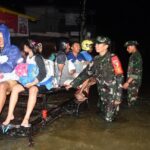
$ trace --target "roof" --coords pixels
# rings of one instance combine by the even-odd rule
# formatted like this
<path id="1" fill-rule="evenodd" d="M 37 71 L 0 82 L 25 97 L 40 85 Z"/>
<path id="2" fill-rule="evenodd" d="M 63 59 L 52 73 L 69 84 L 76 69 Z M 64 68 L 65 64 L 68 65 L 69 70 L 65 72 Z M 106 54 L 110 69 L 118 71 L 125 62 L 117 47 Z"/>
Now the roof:
<path id="1" fill-rule="evenodd" d="M 9 9 L 2 7 L 0 7 L 0 12 L 6 13 L 4 12 L 12 14 L 26 18 L 32 21 L 36 21 L 38 19 L 34 17 L 33 17 L 20 13 L 19 13 L 15 11 L 13 11 Z"/>

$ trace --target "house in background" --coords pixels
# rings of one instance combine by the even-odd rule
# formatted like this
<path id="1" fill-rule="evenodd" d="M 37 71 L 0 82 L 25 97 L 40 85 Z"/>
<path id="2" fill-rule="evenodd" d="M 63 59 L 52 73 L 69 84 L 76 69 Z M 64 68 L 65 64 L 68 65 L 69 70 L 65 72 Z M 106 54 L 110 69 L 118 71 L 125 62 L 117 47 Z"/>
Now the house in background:
<path id="1" fill-rule="evenodd" d="M 51 6 L 30 6 L 25 7 L 25 10 L 26 14 L 37 17 L 37 21 L 32 23 L 33 22 L 29 23 L 29 27 L 31 32 L 30 35 L 39 35 L 43 34 L 48 36 L 52 35 L 57 37 L 61 35 L 67 37 L 79 39 L 81 27 L 81 8 L 77 7 L 78 8 L 64 7 L 57 7 L 53 5 Z M 85 32 L 89 30 L 93 32 L 95 29 L 95 27 L 92 21 L 89 21 L 87 25 L 86 26 L 86 30 Z M 90 11 L 89 9 L 87 16 L 88 16 L 88 20 L 91 20 L 92 16 Z"/>
<path id="2" fill-rule="evenodd" d="M 31 21 L 36 21 L 36 18 L 23 14 L 19 13 L 15 11 L 13 11 L 9 9 L 2 7 L 0 7 L 0 22 L 1 24 L 5 24 L 9 27 L 11 35 L 12 36 L 28 36 L 29 34 L 29 29 L 28 22 Z"/>
<path id="3" fill-rule="evenodd" d="M 33 23 L 29 23 L 30 30 L 31 32 L 30 34 L 32 35 L 43 34 L 46 36 L 50 35 L 58 37 L 59 36 L 69 37 L 71 32 L 79 32 L 79 24 L 77 23 L 77 19 L 78 19 L 80 14 L 77 11 L 67 12 L 62 9 L 61 10 L 54 6 L 38 6 L 34 7 L 26 7 L 25 10 L 26 14 L 37 17 L 37 21 Z M 78 34 L 77 35 L 78 37 Z"/>
<path id="4" fill-rule="evenodd" d="M 25 14 L 19 13 L 3 7 L 0 7 L 0 23 L 5 23 L 10 29 L 12 37 L 13 36 L 35 36 L 60 37 L 62 36 L 72 38 L 79 39 L 81 27 L 81 8 L 77 7 L 68 7 L 63 5 L 62 7 L 58 7 L 55 5 L 50 5 L 44 6 L 46 5 L 40 6 L 41 5 L 35 6 L 37 5 L 33 6 L 25 6 L 24 9 Z M 85 33 L 88 31 L 92 31 L 92 33 L 95 29 L 95 27 L 91 20 L 93 18 L 91 14 L 90 10 L 88 10 L 88 14 L 86 14 L 88 19 L 88 23 L 86 24 Z M 33 16 L 35 17 L 30 17 Z"/>

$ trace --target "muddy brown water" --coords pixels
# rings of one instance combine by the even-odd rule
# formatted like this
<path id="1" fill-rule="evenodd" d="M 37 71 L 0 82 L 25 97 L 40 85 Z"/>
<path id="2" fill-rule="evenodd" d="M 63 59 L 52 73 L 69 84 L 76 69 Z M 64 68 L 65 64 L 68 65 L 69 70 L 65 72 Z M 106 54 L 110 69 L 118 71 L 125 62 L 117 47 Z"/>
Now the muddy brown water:
<path id="1" fill-rule="evenodd" d="M 78 117 L 67 115 L 60 118 L 51 124 L 48 125 L 37 134 L 33 137 L 34 141 L 34 146 L 29 148 L 27 144 L 28 144 L 27 138 L 6 138 L 0 139 L 0 150 L 29 150 L 27 149 L 36 150 L 150 150 L 150 94 L 147 92 L 146 94 L 142 94 L 137 105 L 133 108 L 129 108 L 124 104 L 121 106 L 119 115 L 116 121 L 112 123 L 107 123 L 96 113 L 97 109 L 96 106 L 96 99 L 94 94 L 91 98 L 88 109 L 80 113 L 80 116 Z M 66 96 L 63 94 L 57 97 L 55 95 L 55 100 L 57 101 L 62 98 Z"/>

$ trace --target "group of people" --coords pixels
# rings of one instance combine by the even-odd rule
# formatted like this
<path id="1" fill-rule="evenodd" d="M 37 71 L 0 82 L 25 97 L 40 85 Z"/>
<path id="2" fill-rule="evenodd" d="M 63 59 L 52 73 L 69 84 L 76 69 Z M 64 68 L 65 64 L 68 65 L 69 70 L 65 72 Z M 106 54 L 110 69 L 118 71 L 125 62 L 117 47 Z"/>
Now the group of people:
<path id="1" fill-rule="evenodd" d="M 84 40 L 81 44 L 77 41 L 69 42 L 69 40 L 64 38 L 59 40 L 56 44 L 57 53 L 52 54 L 49 59 L 45 59 L 42 55 L 43 48 L 41 43 L 35 42 L 34 40 L 28 39 L 23 43 L 23 51 L 26 55 L 25 59 L 19 50 L 15 45 L 11 45 L 10 38 L 10 34 L 7 26 L 1 23 L 0 28 L 0 97 L 0 113 L 1 113 L 7 97 L 10 93 L 10 98 L 9 105 L 8 114 L 5 120 L 2 124 L 1 127 L 5 130 L 14 118 L 14 110 L 17 103 L 20 92 L 27 90 L 29 91 L 29 95 L 27 105 L 27 109 L 25 115 L 21 124 L 22 127 L 30 127 L 29 119 L 36 103 L 37 97 L 38 92 L 42 90 L 50 90 L 51 88 L 55 88 L 65 86 L 67 90 L 72 87 L 77 89 L 75 95 L 77 102 L 81 102 L 88 98 L 89 91 L 90 85 L 97 84 L 99 99 L 97 105 L 102 114 L 102 115 L 107 122 L 113 121 L 116 115 L 119 110 L 119 106 L 122 100 L 122 93 L 123 89 L 128 89 L 128 105 L 131 106 L 136 102 L 139 88 L 140 88 L 142 76 L 142 58 L 138 50 L 138 41 L 129 41 L 124 44 L 130 54 L 132 54 L 129 60 L 129 63 L 126 81 L 124 83 L 124 74 L 121 63 L 117 55 L 110 52 L 111 44 L 111 40 L 107 37 L 102 36 L 98 36 L 94 42 L 88 39 Z M 98 54 L 94 58 L 91 53 L 94 48 L 95 44 L 95 49 Z"/>
<path id="2" fill-rule="evenodd" d="M 99 98 L 97 106 L 98 106 L 100 112 L 101 112 L 104 119 L 109 122 L 112 122 L 115 118 L 118 113 L 119 109 L 119 105 L 121 104 L 122 100 L 122 95 L 123 89 L 124 89 L 128 90 L 128 94 L 127 98 L 128 104 L 129 107 L 134 105 L 136 101 L 138 96 L 138 92 L 141 85 L 142 77 L 142 58 L 138 50 L 138 45 L 139 45 L 137 41 L 130 41 L 126 42 L 124 46 L 128 49 L 127 50 L 131 55 L 129 61 L 128 69 L 127 74 L 127 78 L 125 82 L 124 81 L 124 74 L 121 63 L 117 55 L 110 52 L 111 41 L 108 37 L 98 36 L 96 39 L 95 43 L 95 47 L 96 51 L 99 55 L 95 56 L 93 63 L 89 64 L 83 72 L 75 79 L 71 83 L 67 88 L 73 87 L 75 88 L 82 84 L 84 80 L 91 78 L 89 77 L 94 77 L 96 80 Z"/>

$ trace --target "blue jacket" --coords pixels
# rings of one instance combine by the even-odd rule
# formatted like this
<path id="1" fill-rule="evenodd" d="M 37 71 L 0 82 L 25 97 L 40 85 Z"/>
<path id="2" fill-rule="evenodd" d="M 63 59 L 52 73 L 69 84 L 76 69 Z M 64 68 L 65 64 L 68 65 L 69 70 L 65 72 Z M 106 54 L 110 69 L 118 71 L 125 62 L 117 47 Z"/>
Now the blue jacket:
<path id="1" fill-rule="evenodd" d="M 74 63 L 76 60 L 81 61 L 86 61 L 86 60 L 82 54 L 80 52 L 77 56 L 77 57 L 74 56 L 72 52 L 69 52 L 67 56 L 67 59 L 70 60 Z"/>
<path id="2" fill-rule="evenodd" d="M 17 64 L 17 61 L 21 58 L 21 54 L 19 49 L 16 46 L 12 45 L 11 46 L 10 38 L 10 34 L 8 29 L 7 26 L 3 25 L 5 24 L 0 24 L 0 33 L 2 33 L 4 40 L 4 47 L 1 51 L 0 49 L 0 56 L 7 56 L 8 58 L 9 59 L 5 62 L 1 64 L 0 65 L 0 72 L 5 73 L 7 73 L 12 72 Z"/>
<path id="3" fill-rule="evenodd" d="M 82 54 L 84 57 L 86 61 L 91 62 L 93 61 L 93 58 L 91 54 L 86 51 L 85 52 L 84 50 L 79 53 Z"/>

